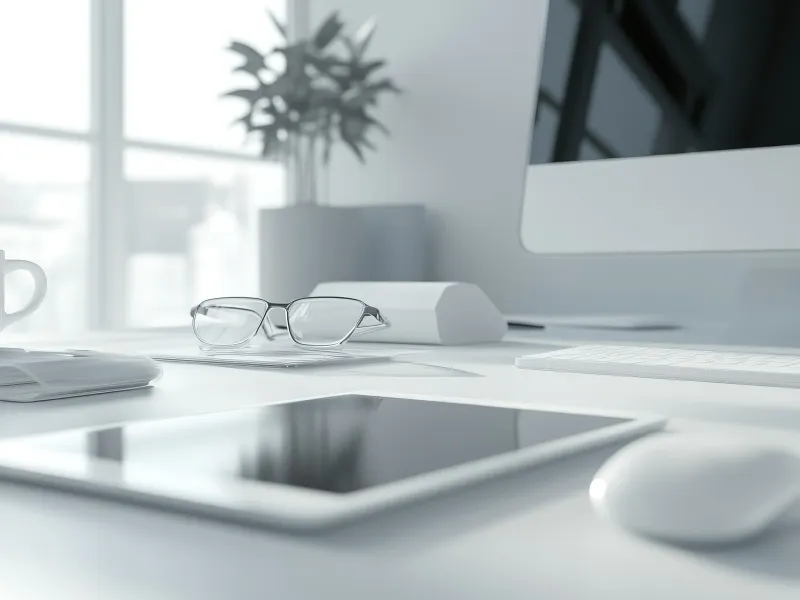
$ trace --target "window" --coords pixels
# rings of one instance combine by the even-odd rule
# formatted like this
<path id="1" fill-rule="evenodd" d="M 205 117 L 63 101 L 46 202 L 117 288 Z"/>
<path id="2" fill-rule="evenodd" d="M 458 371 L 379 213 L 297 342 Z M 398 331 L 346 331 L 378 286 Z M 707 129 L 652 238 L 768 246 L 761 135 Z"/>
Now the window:
<path id="1" fill-rule="evenodd" d="M 198 3 L 193 0 L 30 0 L 0 5 L 0 154 L 0 245 L 10 258 L 26 258 L 42 264 L 50 282 L 47 299 L 36 314 L 11 326 L 17 331 L 52 333 L 98 328 L 185 325 L 190 304 L 213 294 L 257 294 L 257 209 L 285 204 L 285 172 L 282 164 L 263 162 L 233 123 L 243 110 L 237 99 L 221 99 L 222 93 L 241 84 L 231 72 L 238 58 L 224 49 L 234 37 L 265 51 L 281 41 L 266 14 L 267 8 L 286 21 L 287 0 L 232 0 Z M 7 311 L 16 309 L 28 298 L 31 284 L 22 273 L 7 278 Z"/>

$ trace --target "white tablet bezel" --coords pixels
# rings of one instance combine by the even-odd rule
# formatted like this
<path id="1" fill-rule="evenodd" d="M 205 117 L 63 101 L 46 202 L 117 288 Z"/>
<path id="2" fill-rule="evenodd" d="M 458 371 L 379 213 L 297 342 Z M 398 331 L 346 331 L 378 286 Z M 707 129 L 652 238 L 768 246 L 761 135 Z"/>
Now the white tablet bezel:
<path id="1" fill-rule="evenodd" d="M 665 418 L 607 412 L 575 410 L 522 403 L 490 403 L 469 399 L 409 394 L 386 394 L 369 390 L 329 395 L 324 398 L 363 395 L 578 414 L 602 417 L 631 419 L 626 422 L 544 443 L 510 453 L 497 455 L 375 487 L 344 494 L 327 492 L 278 484 L 205 478 L 176 480 L 167 473 L 159 473 L 125 464 L 124 479 L 119 467 L 110 461 L 91 459 L 81 464 L 68 454 L 31 450 L 30 442 L 63 432 L 0 441 L 0 478 L 76 492 L 158 508 L 192 513 L 225 520 L 291 530 L 313 530 L 329 527 L 398 505 L 433 496 L 441 492 L 518 471 L 586 450 L 628 440 L 664 428 Z M 73 431 L 99 431 L 116 425 L 105 425 Z M 310 396 L 279 403 L 297 402 L 321 397 Z"/>

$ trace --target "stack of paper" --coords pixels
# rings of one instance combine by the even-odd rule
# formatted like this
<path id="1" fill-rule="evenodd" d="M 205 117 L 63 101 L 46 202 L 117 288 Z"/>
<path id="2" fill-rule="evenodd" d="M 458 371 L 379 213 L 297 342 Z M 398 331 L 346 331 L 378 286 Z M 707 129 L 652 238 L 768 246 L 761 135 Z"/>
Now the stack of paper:
<path id="1" fill-rule="evenodd" d="M 64 398 L 114 391 L 133 389 L 150 385 L 161 373 L 161 366 L 147 357 L 79 350 L 71 350 L 60 352 L 31 351 L 17 348 L 0 348 L 0 401 L 26 402 Z"/>

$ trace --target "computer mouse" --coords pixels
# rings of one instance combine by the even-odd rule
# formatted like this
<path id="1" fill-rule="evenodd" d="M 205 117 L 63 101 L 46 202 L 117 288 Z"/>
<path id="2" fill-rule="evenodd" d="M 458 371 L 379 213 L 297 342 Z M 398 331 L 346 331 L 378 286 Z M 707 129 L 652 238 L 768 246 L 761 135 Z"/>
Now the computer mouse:
<path id="1" fill-rule="evenodd" d="M 590 486 L 590 499 L 597 512 L 619 526 L 636 534 L 681 545 L 712 545 L 742 542 L 761 533 L 800 499 L 800 456 L 781 446 L 758 442 L 746 438 L 695 433 L 664 433 L 641 438 L 618 451 L 597 472 Z"/>

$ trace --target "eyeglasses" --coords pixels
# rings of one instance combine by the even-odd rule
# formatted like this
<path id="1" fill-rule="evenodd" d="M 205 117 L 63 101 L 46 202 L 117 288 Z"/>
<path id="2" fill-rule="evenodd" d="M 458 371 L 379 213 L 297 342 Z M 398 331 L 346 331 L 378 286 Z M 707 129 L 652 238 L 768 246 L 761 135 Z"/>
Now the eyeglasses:
<path id="1" fill-rule="evenodd" d="M 269 302 L 260 298 L 238 297 L 225 297 L 205 300 L 190 310 L 195 335 L 202 344 L 211 347 L 240 347 L 249 343 L 261 330 L 270 341 L 288 333 L 292 341 L 300 346 L 317 347 L 335 347 L 346 343 L 352 336 L 371 332 L 389 326 L 389 322 L 380 313 L 378 309 L 356 299 L 340 297 L 310 297 L 297 299 L 287 304 Z"/>

